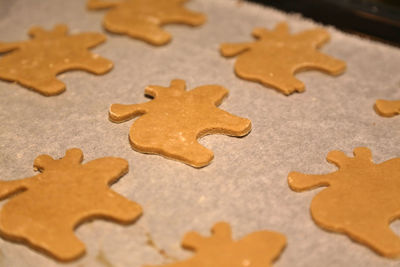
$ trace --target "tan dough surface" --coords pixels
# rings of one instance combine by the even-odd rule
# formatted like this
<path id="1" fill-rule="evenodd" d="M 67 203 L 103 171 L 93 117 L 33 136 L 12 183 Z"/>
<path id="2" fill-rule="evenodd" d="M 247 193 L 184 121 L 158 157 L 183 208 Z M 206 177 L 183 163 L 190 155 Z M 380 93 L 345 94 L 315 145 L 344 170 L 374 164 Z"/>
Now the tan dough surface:
<path id="1" fill-rule="evenodd" d="M 73 260 L 83 255 L 85 251 L 85 245 L 74 235 L 74 229 L 86 221 L 98 218 L 112 220 L 119 223 L 132 223 L 141 215 L 142 210 L 139 205 L 110 190 L 109 186 L 128 172 L 128 164 L 125 159 L 109 157 L 97 159 L 82 165 L 83 155 L 80 149 L 68 149 L 64 158 L 56 160 L 47 155 L 38 156 L 34 162 L 34 167 L 43 173 L 32 177 L 13 181 L 0 181 L 0 200 L 12 196 L 1 209 L 0 216 L 0 233 L 2 237 L 14 241 L 24 243 L 49 255 L 59 260 L 66 261 Z"/>
<path id="2" fill-rule="evenodd" d="M 33 27 L 28 31 L 33 40 L 10 43 L 4 43 L 0 42 L 0 53 L 8 53 L 0 57 L 0 79 L 10 81 L 17 82 L 26 87 L 34 90 L 46 96 L 56 95 L 62 93 L 65 89 L 65 84 L 56 78 L 57 74 L 70 70 L 84 70 L 96 74 L 103 74 L 111 70 L 113 66 L 112 62 L 88 51 L 89 48 L 93 48 L 106 40 L 105 35 L 98 33 L 85 33 L 70 35 L 67 34 L 67 26 L 63 25 L 57 25 L 53 30 L 47 31 L 40 27 Z"/>
<path id="3" fill-rule="evenodd" d="M 371 151 L 367 148 L 359 147 L 354 150 L 354 158 L 350 158 L 340 151 L 333 151 L 328 154 L 327 161 L 338 166 L 339 170 L 333 173 L 324 175 L 307 175 L 294 172 L 290 173 L 288 177 L 289 186 L 296 191 L 301 191 L 323 186 L 328 187 L 315 196 L 311 204 L 311 214 L 315 222 L 320 226 L 325 229 L 346 234 L 351 238 L 367 246 L 386 257 L 400 257 L 400 238 L 389 227 L 390 222 L 400 217 L 400 158 L 395 158 L 379 164 L 373 164 Z"/>
<path id="4" fill-rule="evenodd" d="M 163 25 L 172 23 L 185 24 L 192 26 L 197 26 L 203 24 L 206 19 L 204 15 L 187 9 L 182 5 L 188 0 L 121 0 L 117 1 L 97 0 L 88 0 L 88 9 L 111 9 L 105 16 L 103 24 L 108 31 L 115 33 L 128 35 L 134 38 L 140 39 L 154 45 L 163 45 L 167 43 L 171 40 L 171 35 L 160 27 Z"/>
<path id="5" fill-rule="evenodd" d="M 383 100 L 377 100 L 375 104 L 375 109 L 379 115 L 387 117 L 392 117 L 396 115 L 400 114 L 400 100 L 395 101 Z"/>
<path id="6" fill-rule="evenodd" d="M 275 29 L 271 31 L 264 28 L 255 28 L 252 33 L 258 40 L 251 43 L 239 43 L 233 44 L 227 43 L 221 44 L 220 50 L 222 55 L 226 57 L 239 56 L 235 64 L 235 71 L 238 76 L 244 79 L 259 82 L 267 86 L 271 86 L 285 94 L 288 95 L 296 91 L 302 93 L 305 89 L 305 85 L 293 76 L 298 71 L 310 69 L 315 69 L 323 71 L 332 75 L 338 75 L 345 71 L 346 66 L 345 62 L 335 59 L 316 50 L 330 39 L 328 32 L 322 28 L 314 29 L 291 35 L 289 32 L 287 23 L 284 22 L 277 25 Z"/>
<path id="7" fill-rule="evenodd" d="M 254 232 L 237 241 L 232 240 L 231 228 L 229 223 L 221 222 L 214 225 L 211 237 L 204 237 L 195 232 L 188 232 L 185 236 L 181 245 L 185 248 L 193 251 L 197 254 L 190 259 L 180 262 L 170 264 L 162 265 L 164 267 L 251 267 L 269 267 L 273 261 L 279 257 L 286 245 L 286 240 L 285 236 L 277 232 L 265 231 Z"/>
<path id="8" fill-rule="evenodd" d="M 109 116 L 113 122 L 122 122 L 140 116 L 133 124 L 130 131 L 130 139 L 132 147 L 139 152 L 158 154 L 181 161 L 194 167 L 202 167 L 208 165 L 213 158 L 213 152 L 199 144 L 196 139 L 209 134 L 223 134 L 233 136 L 243 136 L 249 133 L 251 129 L 251 124 L 250 120 L 236 116 L 217 108 L 228 94 L 228 90 L 218 85 L 201 86 L 187 92 L 185 88 L 185 80 L 172 80 L 170 87 L 150 86 L 145 89 L 145 94 L 155 99 L 146 103 L 129 105 L 113 104 L 110 108 Z"/>

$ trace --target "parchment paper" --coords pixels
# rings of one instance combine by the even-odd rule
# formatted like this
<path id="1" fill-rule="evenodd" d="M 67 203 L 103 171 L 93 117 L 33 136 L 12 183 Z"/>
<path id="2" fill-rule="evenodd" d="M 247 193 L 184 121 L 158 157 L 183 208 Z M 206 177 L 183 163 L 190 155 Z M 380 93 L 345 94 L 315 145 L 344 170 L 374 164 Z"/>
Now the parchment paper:
<path id="1" fill-rule="evenodd" d="M 122 157 L 129 161 L 131 171 L 111 188 L 124 196 L 141 204 L 145 213 L 137 223 L 127 226 L 99 220 L 84 224 L 76 230 L 78 237 L 86 244 L 87 254 L 77 261 L 67 264 L 60 264 L 50 258 L 23 245 L 0 239 L 0 266 L 94 266 L 135 267 L 160 264 L 173 261 L 162 256 L 148 241 L 149 235 L 156 245 L 172 258 L 181 259 L 190 257 L 191 253 L 180 249 L 181 238 L 187 231 L 195 230 L 207 236 L 215 222 L 224 220 L 231 223 L 235 239 L 255 231 L 267 229 L 281 232 L 287 236 L 288 244 L 275 266 L 400 266 L 400 261 L 387 259 L 379 256 L 366 247 L 350 240 L 347 236 L 322 230 L 312 220 L 309 213 L 310 202 L 320 189 L 302 193 L 293 192 L 287 186 L 287 174 L 291 171 L 310 173 L 328 173 L 337 169 L 324 160 L 330 150 L 343 150 L 350 156 L 354 147 L 366 146 L 371 149 L 376 163 L 400 156 L 400 117 L 382 118 L 373 111 L 375 99 L 400 99 L 400 49 L 340 32 L 330 27 L 331 41 L 321 49 L 331 56 L 347 61 L 348 69 L 344 75 L 335 78 L 316 71 L 303 72 L 296 76 L 306 84 L 306 92 L 287 97 L 269 88 L 236 77 L 233 71 L 234 60 L 221 57 L 218 50 L 220 42 L 253 41 L 250 33 L 254 27 L 273 28 L 279 21 L 288 21 L 292 32 L 313 28 L 316 24 L 297 15 L 290 15 L 257 5 L 230 0 L 194 0 L 187 3 L 188 8 L 206 13 L 209 20 L 203 26 L 194 28 L 174 24 L 164 28 L 173 34 L 173 41 L 167 46 L 157 47 L 123 36 L 108 34 L 108 41 L 92 51 L 115 62 L 115 68 L 107 75 L 97 76 L 80 71 L 66 72 L 58 77 L 68 86 L 66 92 L 56 97 L 43 97 L 16 84 L 0 81 L 0 171 L 2 180 L 20 179 L 34 175 L 32 164 L 35 157 L 45 153 L 57 158 L 62 157 L 67 149 L 73 147 L 81 148 L 87 161 L 106 156 Z M 201 139 L 201 143 L 215 152 L 215 158 L 211 165 L 200 170 L 159 156 L 137 153 L 129 146 L 128 133 L 133 120 L 122 124 L 111 123 L 108 119 L 108 108 L 113 103 L 137 103 L 148 101 L 142 93 L 148 84 L 167 86 L 173 78 L 185 79 L 189 89 L 206 84 L 221 84 L 230 90 L 230 95 L 221 106 L 224 110 L 252 120 L 253 130 L 248 136 L 241 138 L 213 135 Z M 27 30 L 35 24 L 51 29 L 56 23 L 66 23 L 72 32 L 103 31 L 101 24 L 104 11 L 86 11 L 84 0 L 0 0 L 0 41 L 27 40 Z M 392 228 L 400 234 L 400 223 L 393 222 Z"/>

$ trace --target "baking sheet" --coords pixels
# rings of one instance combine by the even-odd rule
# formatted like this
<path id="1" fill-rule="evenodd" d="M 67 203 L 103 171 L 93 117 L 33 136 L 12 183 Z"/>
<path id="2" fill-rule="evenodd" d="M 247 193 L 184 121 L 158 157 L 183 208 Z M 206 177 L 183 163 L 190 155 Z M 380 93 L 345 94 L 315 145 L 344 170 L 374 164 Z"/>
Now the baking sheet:
<path id="1" fill-rule="evenodd" d="M 58 76 L 67 86 L 66 92 L 56 97 L 43 97 L 16 84 L 0 81 L 0 171 L 2 180 L 19 179 L 35 175 L 32 166 L 35 156 L 45 153 L 57 158 L 63 156 L 67 148 L 80 147 L 87 161 L 106 156 L 115 156 L 127 159 L 130 165 L 130 172 L 113 186 L 113 190 L 142 205 L 145 213 L 137 223 L 127 226 L 99 220 L 81 225 L 75 232 L 87 247 L 87 254 L 76 262 L 61 264 L 25 246 L 0 239 L 0 266 L 132 266 L 155 265 L 173 261 L 161 255 L 149 242 L 149 238 L 171 258 L 182 259 L 192 255 L 180 248 L 181 237 L 188 231 L 195 230 L 207 236 L 215 222 L 223 220 L 231 223 L 235 239 L 264 228 L 286 234 L 288 245 L 273 266 L 398 266 L 400 261 L 383 258 L 344 235 L 326 232 L 314 224 L 309 213 L 310 202 L 320 189 L 301 193 L 292 192 L 287 185 L 286 175 L 293 170 L 305 173 L 328 173 L 337 169 L 324 160 L 330 150 L 342 150 L 350 156 L 354 147 L 368 146 L 372 151 L 376 163 L 400 156 L 400 116 L 385 119 L 374 112 L 373 105 L 377 98 L 400 99 L 400 49 L 363 39 L 328 28 L 332 38 L 321 50 L 329 55 L 347 61 L 348 69 L 344 75 L 335 78 L 313 70 L 295 75 L 306 84 L 306 92 L 288 97 L 256 83 L 238 79 L 233 72 L 234 59 L 220 57 L 218 50 L 220 42 L 253 41 L 250 33 L 254 27 L 273 28 L 279 21 L 288 21 L 292 33 L 313 28 L 316 24 L 297 15 L 288 15 L 269 8 L 234 0 L 192 0 L 187 5 L 190 9 L 207 13 L 208 21 L 203 26 L 194 28 L 178 25 L 170 25 L 165 27 L 174 37 L 168 46 L 157 47 L 123 36 L 108 34 L 108 41 L 92 51 L 115 62 L 115 68 L 107 75 L 97 76 L 80 71 L 67 72 Z M 167 86 L 174 77 L 186 80 L 189 89 L 208 84 L 219 84 L 229 89 L 230 94 L 220 107 L 230 113 L 252 119 L 253 129 L 248 136 L 241 138 L 213 135 L 202 138 L 200 142 L 215 153 L 213 163 L 202 169 L 195 169 L 179 162 L 167 160 L 160 156 L 137 153 L 129 145 L 128 134 L 132 121 L 116 125 L 108 120 L 108 108 L 113 103 L 137 103 L 149 100 L 143 96 L 145 86 L 150 84 Z M 0 41 L 27 40 L 27 30 L 35 24 L 49 29 L 59 23 L 67 23 L 72 33 L 101 30 L 102 11 L 87 11 L 83 0 L 0 0 Z M 394 222 L 391 227 L 400 234 L 400 222 Z"/>

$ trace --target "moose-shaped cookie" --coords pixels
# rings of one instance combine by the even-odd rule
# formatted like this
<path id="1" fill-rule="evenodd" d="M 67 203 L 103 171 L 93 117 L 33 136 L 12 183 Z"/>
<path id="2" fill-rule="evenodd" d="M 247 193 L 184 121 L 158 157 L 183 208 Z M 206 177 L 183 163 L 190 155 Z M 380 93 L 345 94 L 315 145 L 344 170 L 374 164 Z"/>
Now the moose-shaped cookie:
<path id="1" fill-rule="evenodd" d="M 115 1 L 103 0 L 88 0 L 88 9 L 111 9 L 105 16 L 103 24 L 108 31 L 119 34 L 125 34 L 133 38 L 140 39 L 154 45 L 163 45 L 167 43 L 171 40 L 171 35 L 160 27 L 163 25 L 173 23 L 186 24 L 192 26 L 197 26 L 205 23 L 205 15 L 191 11 L 185 8 L 184 3 L 188 0 L 119 0 Z"/>
<path id="2" fill-rule="evenodd" d="M 385 100 L 379 99 L 381 100 L 377 100 L 375 104 L 375 109 L 379 115 L 387 117 L 392 117 L 396 115 L 400 114 L 400 100 L 394 101 Z"/>
<path id="3" fill-rule="evenodd" d="M 187 249 L 195 251 L 196 255 L 187 260 L 179 262 L 163 265 L 158 267 L 243 267 L 247 266 L 256 267 L 266 267 L 271 266 L 272 262 L 279 257 L 286 244 L 286 240 L 285 236 L 279 233 L 270 231 L 261 231 L 252 233 L 237 241 L 232 240 L 231 229 L 229 223 L 221 222 L 214 225 L 211 237 L 204 237 L 195 232 L 188 232 L 183 239 L 182 246 Z"/>
<path id="4" fill-rule="evenodd" d="M 244 79 L 259 82 L 267 86 L 273 87 L 286 95 L 288 95 L 296 91 L 302 93 L 305 89 L 305 85 L 300 81 L 294 77 L 294 73 L 302 70 L 315 69 L 323 71 L 333 75 L 341 74 L 345 70 L 346 66 L 345 62 L 335 59 L 316 50 L 330 39 L 329 32 L 321 28 L 314 29 L 291 35 L 289 32 L 287 23 L 279 23 L 273 31 L 262 28 L 255 28 L 252 33 L 258 40 L 254 42 L 241 43 L 231 44 L 227 43 L 221 44 L 220 50 L 223 56 L 228 57 L 239 55 L 235 65 L 235 71 L 238 76 Z"/>
<path id="5" fill-rule="evenodd" d="M 315 196 L 311 204 L 311 215 L 315 222 L 324 229 L 345 234 L 354 240 L 366 245 L 380 254 L 387 257 L 400 257 L 400 237 L 393 232 L 389 225 L 392 221 L 400 217 L 400 158 L 395 158 L 379 164 L 373 163 L 371 151 L 364 147 L 354 148 L 354 158 L 347 157 L 342 151 L 333 151 L 328 154 L 327 161 L 338 166 L 339 170 L 331 174 L 319 175 L 307 175 L 293 172 L 288 175 L 288 181 L 290 188 L 296 191 L 301 191 L 323 186 L 328 186 Z"/>
<path id="6" fill-rule="evenodd" d="M 122 122 L 141 115 L 133 124 L 130 130 L 130 141 L 133 149 L 145 153 L 159 154 L 168 158 L 176 159 L 194 167 L 202 167 L 208 165 L 213 158 L 213 152 L 198 143 L 197 139 L 207 134 L 223 134 L 231 136 L 243 136 L 249 133 L 251 129 L 251 124 L 250 120 L 236 116 L 217 108 L 228 94 L 228 90 L 219 85 L 208 85 L 199 87 L 186 92 L 185 81 L 176 79 L 172 81 L 170 87 L 148 86 L 145 90 L 145 94 L 155 99 L 145 103 L 132 105 L 114 104 L 110 107 L 109 117 L 112 122 Z"/>
<path id="7" fill-rule="evenodd" d="M 52 96 L 62 93 L 65 89 L 65 84 L 56 78 L 57 74 L 70 70 L 84 70 L 98 75 L 103 74 L 111 70 L 113 66 L 112 62 L 95 54 L 91 53 L 88 49 L 96 46 L 103 42 L 107 39 L 103 34 L 97 33 L 85 33 L 70 35 L 67 34 L 67 26 L 63 25 L 57 25 L 53 30 L 47 31 L 40 27 L 31 27 L 29 34 L 33 40 L 9 43 L 4 43 L 0 42 L 0 53 L 8 53 L 0 58 L 0 79 L 8 81 L 16 82 L 28 88 L 38 92 L 46 96 Z"/>
<path id="8" fill-rule="evenodd" d="M 34 166 L 42 173 L 35 176 L 19 180 L 5 181 L 0 181 L 0 200 L 12 196 L 1 209 L 0 216 L 0 235 L 4 238 L 23 243 L 46 253 L 61 261 L 73 260 L 81 256 L 85 251 L 85 245 L 74 235 L 74 229 L 86 221 L 98 218 L 112 220 L 119 223 L 132 223 L 141 215 L 142 210 L 139 205 L 110 190 L 109 186 L 128 172 L 128 164 L 126 160 L 120 158 L 108 157 L 97 159 L 81 165 L 83 155 L 80 149 L 75 148 L 67 150 L 64 158 L 56 160 L 47 155 L 38 156 L 34 162 Z"/>

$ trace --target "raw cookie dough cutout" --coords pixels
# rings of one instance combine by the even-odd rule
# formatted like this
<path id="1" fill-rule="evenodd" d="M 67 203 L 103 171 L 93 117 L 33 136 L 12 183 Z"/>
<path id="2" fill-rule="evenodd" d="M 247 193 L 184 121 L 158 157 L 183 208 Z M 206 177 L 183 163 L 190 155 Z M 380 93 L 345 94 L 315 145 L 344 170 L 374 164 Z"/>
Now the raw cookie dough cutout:
<path id="1" fill-rule="evenodd" d="M 291 189 L 295 191 L 302 191 L 324 186 L 328 187 L 317 194 L 312 201 L 310 209 L 312 217 L 317 225 L 327 230 L 346 234 L 352 239 L 369 247 L 378 253 L 386 257 L 400 257 L 400 238 L 391 229 L 389 224 L 396 219 L 400 218 L 400 158 L 395 158 L 379 164 L 372 163 L 372 153 L 368 148 L 360 147 L 354 150 L 354 158 L 347 157 L 342 151 L 331 151 L 327 157 L 327 161 L 338 166 L 339 170 L 331 174 L 319 175 L 307 175 L 295 172 L 291 172 L 288 176 L 288 182 Z"/>
<path id="2" fill-rule="evenodd" d="M 271 266 L 271 263 L 279 257 L 286 244 L 286 240 L 285 236 L 279 233 L 270 231 L 261 231 L 252 233 L 237 241 L 232 240 L 230 224 L 221 222 L 214 225 L 211 237 L 204 237 L 195 232 L 188 232 L 183 239 L 182 246 L 187 249 L 196 252 L 195 256 L 185 261 L 159 266 L 162 267 L 242 267 L 246 266 L 257 267 L 266 267 Z"/>
<path id="3" fill-rule="evenodd" d="M 99 0 L 89 0 L 87 5 L 89 9 L 106 9 L 111 8 L 104 17 L 103 25 L 108 31 L 119 34 L 125 34 L 131 37 L 145 41 L 153 45 L 166 45 L 171 39 L 171 35 L 160 27 L 163 25 L 173 23 L 186 24 L 192 26 L 198 26 L 204 23 L 206 19 L 203 14 L 191 11 L 185 8 L 184 3 L 188 0 L 121 0 L 117 1 Z"/>
<path id="4" fill-rule="evenodd" d="M 85 251 L 85 245 L 74 235 L 74 229 L 84 222 L 94 219 L 106 219 L 125 224 L 134 222 L 142 213 L 142 209 L 138 204 L 127 199 L 113 191 L 108 187 L 128 172 L 128 162 L 120 158 L 108 157 L 97 159 L 81 165 L 83 154 L 80 149 L 74 148 L 66 151 L 64 158 L 56 160 L 47 155 L 38 156 L 34 162 L 34 166 L 42 173 L 35 176 L 19 180 L 5 181 L 0 181 L 0 200 L 13 196 L 5 203 L 0 212 L 0 235 L 5 238 L 14 241 L 23 243 L 44 252 L 58 260 L 65 261 L 73 260 L 83 255 Z"/>
<path id="5" fill-rule="evenodd" d="M 306 86 L 300 81 L 294 77 L 295 72 L 303 70 L 314 69 L 323 71 L 332 75 L 338 75 L 345 71 L 346 66 L 345 62 L 335 59 L 316 50 L 329 40 L 330 37 L 328 32 L 321 28 L 310 30 L 295 34 L 290 34 L 287 23 L 284 22 L 277 25 L 275 29 L 271 31 L 264 28 L 255 28 L 252 33 L 258 40 L 254 42 L 230 44 L 228 43 L 221 44 L 220 51 L 223 56 L 228 57 L 239 56 L 235 64 L 235 71 L 238 76 L 247 80 L 259 82 L 267 86 L 273 87 L 286 95 L 296 92 L 303 92 Z"/>
<path id="6" fill-rule="evenodd" d="M 392 117 L 397 115 L 400 114 L 400 100 L 396 101 L 381 100 L 377 100 L 375 104 L 375 109 L 378 114 L 382 116 L 388 117 Z"/>
<path id="7" fill-rule="evenodd" d="M 0 53 L 9 53 L 0 57 L 0 79 L 8 81 L 17 82 L 24 86 L 40 93 L 46 96 L 56 95 L 62 93 L 65 89 L 65 84 L 56 78 L 57 74 L 70 70 L 84 70 L 98 75 L 103 74 L 111 70 L 113 66 L 112 62 L 88 51 L 89 48 L 93 48 L 106 40 L 105 35 L 98 33 L 85 33 L 70 35 L 67 34 L 67 26 L 63 25 L 57 25 L 53 30 L 47 31 L 40 27 L 32 27 L 29 31 L 32 40 L 12 43 L 0 43 Z"/>
<path id="8" fill-rule="evenodd" d="M 172 80 L 170 87 L 148 86 L 145 90 L 145 94 L 155 99 L 146 103 L 129 105 L 113 104 L 110 108 L 109 117 L 112 122 L 123 122 L 138 116 L 142 116 L 135 121 L 130 130 L 130 141 L 134 150 L 144 153 L 158 154 L 163 156 L 181 161 L 194 167 L 202 167 L 208 165 L 213 158 L 213 153 L 198 143 L 196 139 L 209 134 L 223 134 L 231 136 L 243 136 L 249 133 L 251 129 L 251 124 L 250 120 L 236 116 L 217 108 L 228 94 L 228 90 L 219 85 L 210 85 L 198 87 L 187 92 L 184 80 Z"/>

